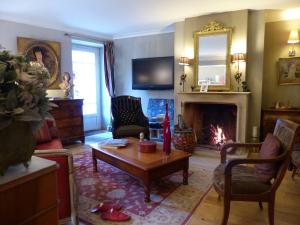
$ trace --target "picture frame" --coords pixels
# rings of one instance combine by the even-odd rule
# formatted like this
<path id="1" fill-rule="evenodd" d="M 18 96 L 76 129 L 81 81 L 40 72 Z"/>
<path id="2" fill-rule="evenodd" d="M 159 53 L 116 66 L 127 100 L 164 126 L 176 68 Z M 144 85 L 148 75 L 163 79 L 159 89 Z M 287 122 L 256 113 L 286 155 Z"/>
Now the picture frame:
<path id="1" fill-rule="evenodd" d="M 59 89 L 59 86 L 61 74 L 61 46 L 59 42 L 43 40 L 39 40 L 30 38 L 22 37 L 17 37 L 17 45 L 18 53 L 22 54 L 30 61 L 37 61 L 41 63 L 48 69 L 50 76 L 48 87 L 50 89 Z"/>
<path id="2" fill-rule="evenodd" d="M 198 81 L 198 85 L 200 88 L 200 92 L 208 92 L 208 88 L 210 83 L 208 80 L 200 80 Z"/>
<path id="3" fill-rule="evenodd" d="M 299 85 L 300 83 L 300 57 L 294 57 L 290 58 L 279 58 L 278 63 L 278 84 L 281 85 Z"/>

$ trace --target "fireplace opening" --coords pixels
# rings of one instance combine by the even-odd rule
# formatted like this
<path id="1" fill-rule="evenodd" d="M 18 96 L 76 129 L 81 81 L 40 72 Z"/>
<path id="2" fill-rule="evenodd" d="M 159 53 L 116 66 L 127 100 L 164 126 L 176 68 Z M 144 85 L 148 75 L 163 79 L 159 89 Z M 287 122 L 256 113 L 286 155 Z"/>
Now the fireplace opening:
<path id="1" fill-rule="evenodd" d="M 192 127 L 196 135 L 197 139 L 197 144 L 207 146 L 214 146 L 225 143 L 229 141 L 236 141 L 237 114 L 237 106 L 232 104 L 227 104 L 191 103 L 184 103 L 184 118 L 187 124 Z"/>

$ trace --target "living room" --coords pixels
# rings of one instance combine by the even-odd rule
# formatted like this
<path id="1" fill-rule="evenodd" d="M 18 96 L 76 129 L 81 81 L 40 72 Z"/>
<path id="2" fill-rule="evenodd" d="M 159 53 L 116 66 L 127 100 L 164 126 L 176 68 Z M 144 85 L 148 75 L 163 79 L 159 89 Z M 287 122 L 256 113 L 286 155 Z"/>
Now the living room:
<path id="1" fill-rule="evenodd" d="M 300 46 L 299 42 L 300 22 L 300 3 L 296 1 L 267 0 L 247 2 L 197 1 L 174 2 L 169 0 L 111 2 L 88 0 L 84 3 L 67 1 L 63 3 L 55 1 L 41 3 L 34 0 L 24 3 L 3 0 L 0 12 L 0 135 L 1 139 L 0 154 L 0 215 L 5 224 L 115 224 L 117 220 L 121 224 L 233 224 L 299 224 L 300 177 L 298 169 L 300 165 L 299 137 L 300 109 Z M 22 156 L 21 148 L 31 151 Z"/>

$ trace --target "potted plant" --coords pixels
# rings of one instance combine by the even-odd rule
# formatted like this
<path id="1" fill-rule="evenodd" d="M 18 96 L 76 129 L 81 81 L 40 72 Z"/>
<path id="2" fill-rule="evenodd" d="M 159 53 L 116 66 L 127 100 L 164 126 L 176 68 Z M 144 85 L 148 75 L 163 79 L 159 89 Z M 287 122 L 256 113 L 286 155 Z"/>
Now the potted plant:
<path id="1" fill-rule="evenodd" d="M 49 77 L 49 73 L 44 66 L 37 62 L 30 62 L 25 59 L 24 56 L 11 54 L 7 51 L 0 51 L 0 174 L 3 174 L 4 172 L 9 166 L 22 163 L 26 166 L 33 153 L 35 145 L 34 132 L 42 123 L 46 117 L 51 117 L 48 112 L 51 108 L 51 104 L 46 95 L 47 84 Z"/>

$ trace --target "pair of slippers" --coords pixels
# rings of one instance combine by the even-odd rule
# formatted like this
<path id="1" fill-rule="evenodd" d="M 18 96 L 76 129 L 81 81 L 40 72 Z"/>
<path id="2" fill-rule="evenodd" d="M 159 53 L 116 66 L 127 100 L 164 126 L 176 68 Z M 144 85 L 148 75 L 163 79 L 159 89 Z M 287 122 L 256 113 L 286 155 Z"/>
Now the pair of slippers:
<path id="1" fill-rule="evenodd" d="M 127 221 L 131 219 L 132 218 L 128 215 L 120 211 L 122 208 L 122 206 L 117 204 L 109 203 L 104 203 L 102 202 L 90 210 L 90 212 L 95 213 L 101 212 L 101 217 L 103 220 L 114 221 L 119 221 L 119 222 L 123 221 Z"/>

